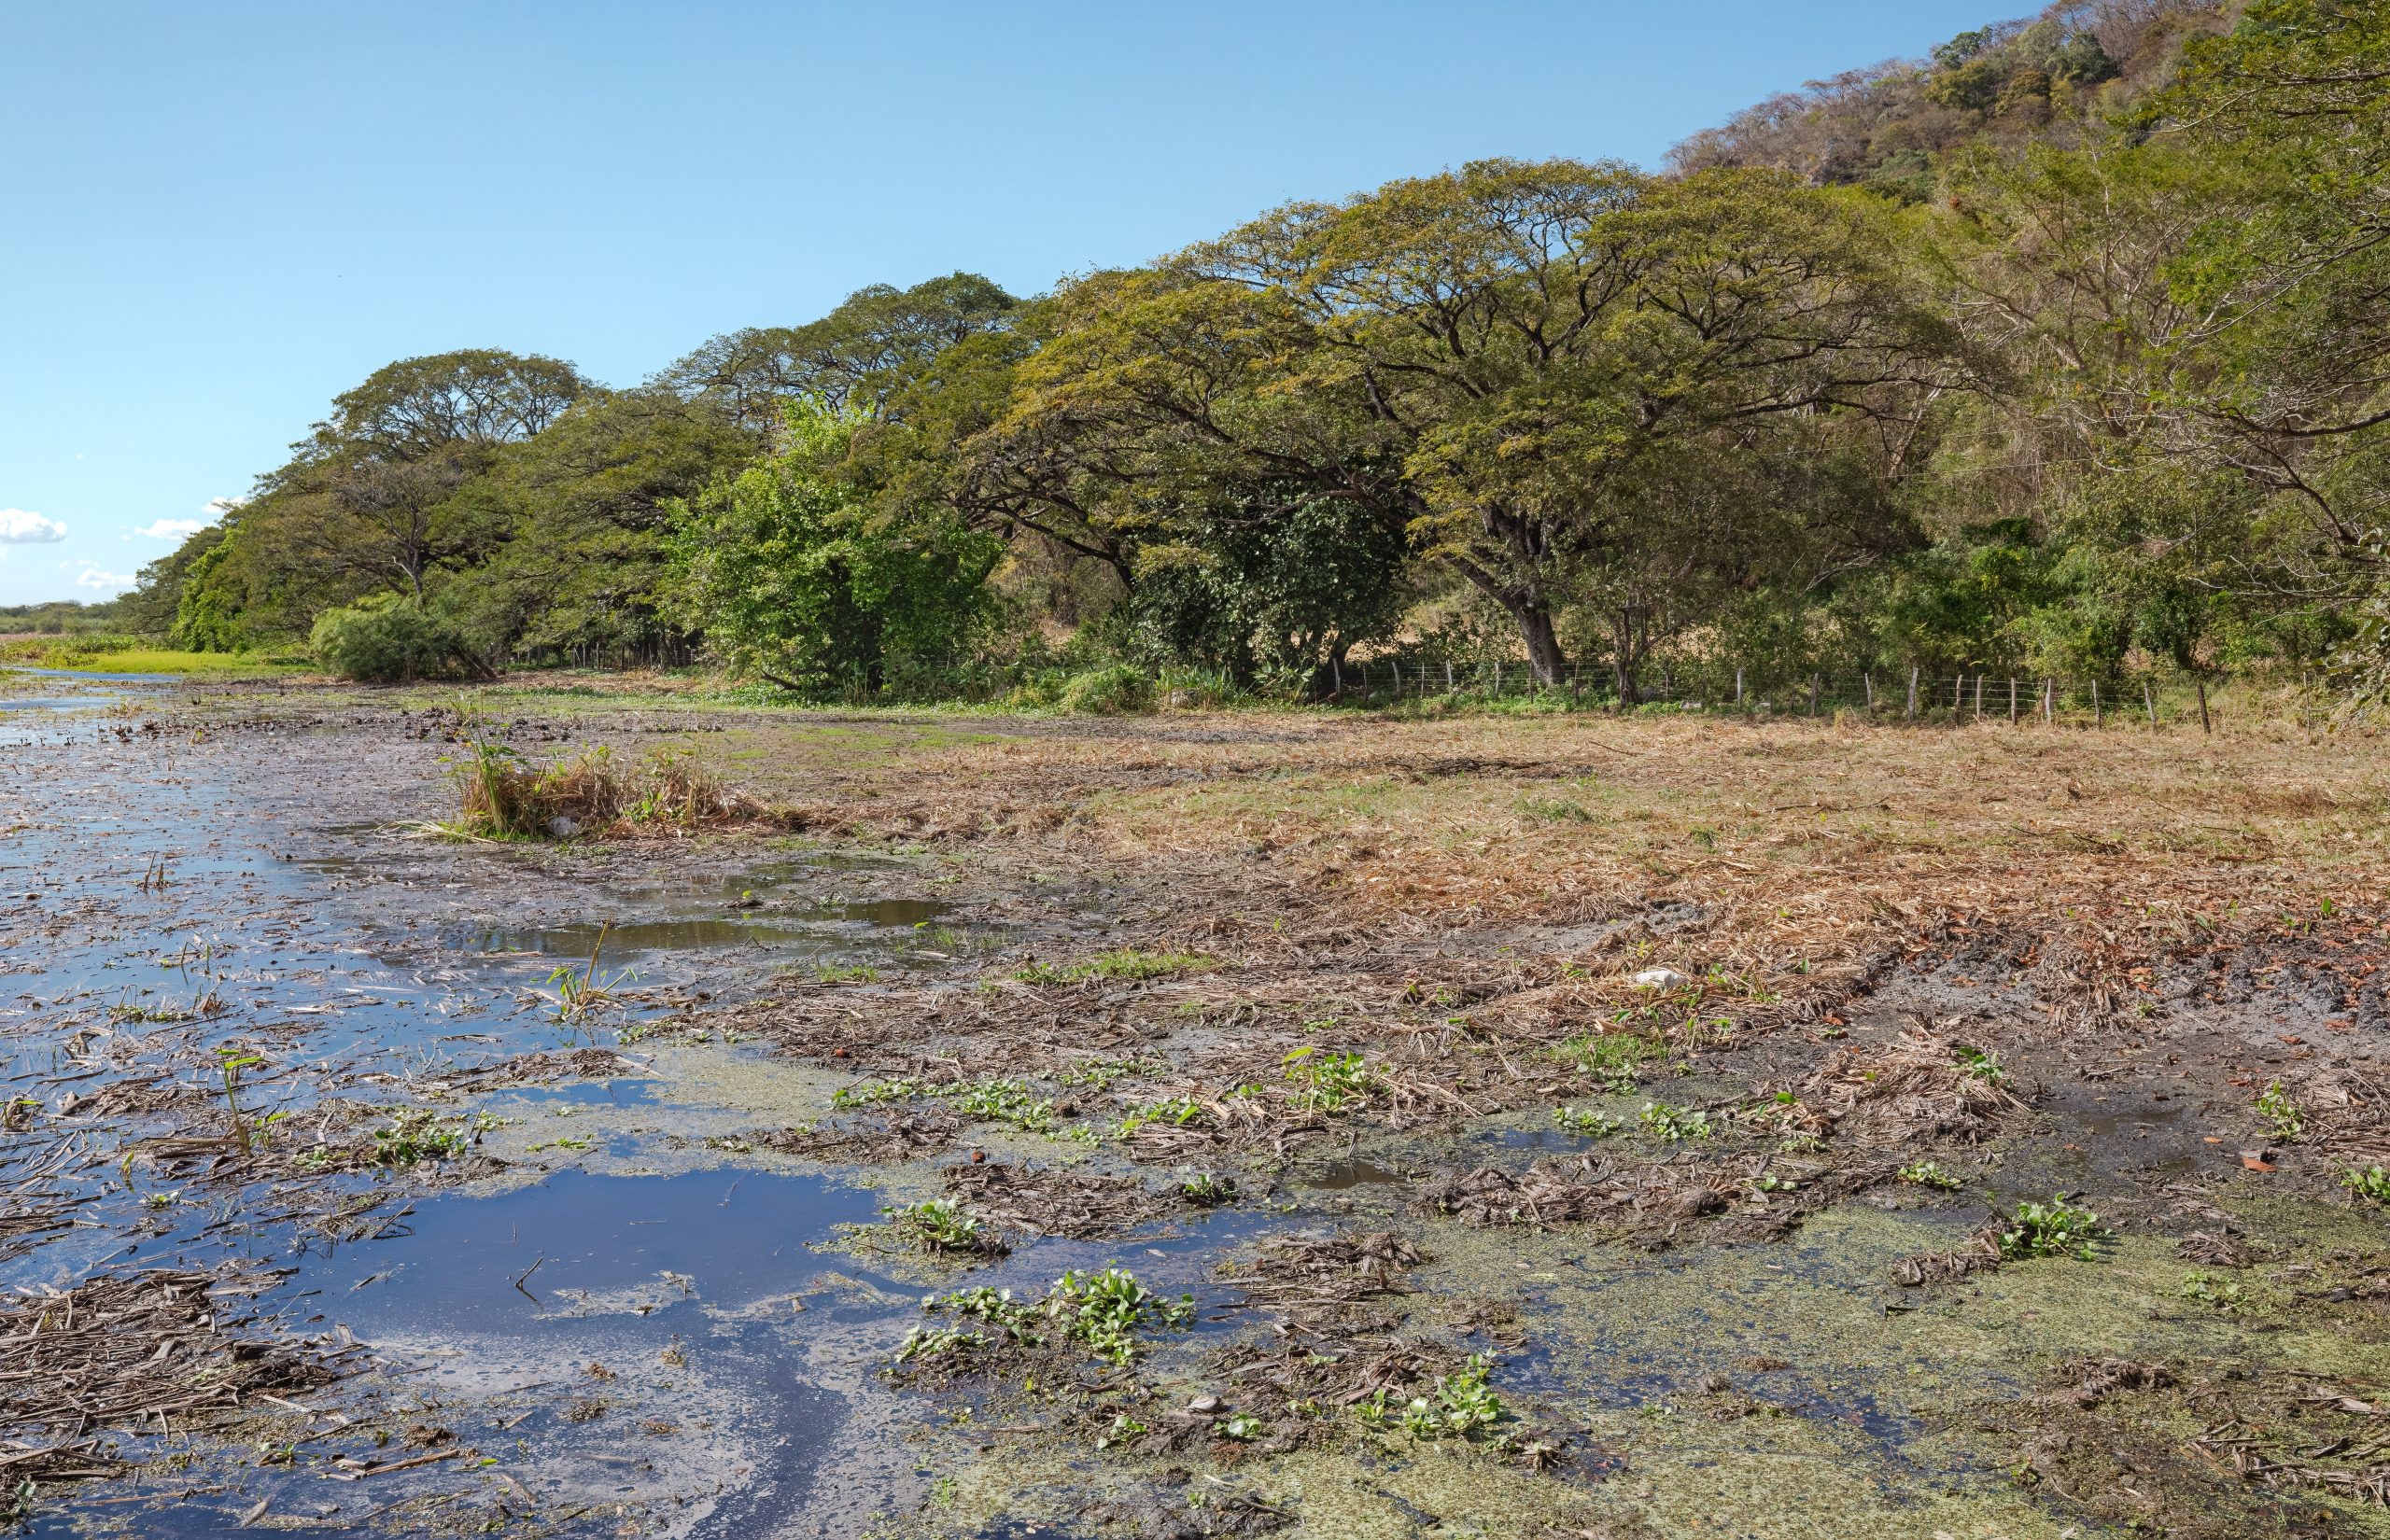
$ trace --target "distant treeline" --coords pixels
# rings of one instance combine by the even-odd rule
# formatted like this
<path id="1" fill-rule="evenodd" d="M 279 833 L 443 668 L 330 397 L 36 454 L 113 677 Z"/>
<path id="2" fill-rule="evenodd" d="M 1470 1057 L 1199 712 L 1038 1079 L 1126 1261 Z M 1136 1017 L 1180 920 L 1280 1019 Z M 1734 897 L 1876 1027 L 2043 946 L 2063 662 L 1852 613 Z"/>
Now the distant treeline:
<path id="1" fill-rule="evenodd" d="M 122 623 L 214 650 L 302 638 L 353 674 L 495 673 L 517 662 L 725 663 L 742 675 L 825 697 L 988 695 L 1101 670 L 1199 672 L 1238 691 L 1318 693 L 1357 656 L 1512 660 L 1546 680 L 1594 671 L 1625 702 L 1661 667 L 1750 659 L 1782 676 L 1982 672 L 2084 679 L 2262 669 L 2379 680 L 2390 379 L 2390 7 L 2377 0 L 2079 0 L 1763 105 L 1680 147 L 1662 175 L 1611 162 L 1484 161 L 1332 203 L 1294 203 L 1146 267 L 1077 276 L 1026 301 L 970 273 L 858 293 L 820 321 L 720 336 L 638 388 L 605 389 L 558 359 L 476 350 L 395 362 L 344 396 L 236 511 L 144 572 Z"/>
<path id="2" fill-rule="evenodd" d="M 121 625 L 120 601 L 113 600 L 87 603 L 69 600 L 29 605 L 0 606 L 0 635 L 29 633 L 50 635 L 91 634 L 108 631 Z"/>

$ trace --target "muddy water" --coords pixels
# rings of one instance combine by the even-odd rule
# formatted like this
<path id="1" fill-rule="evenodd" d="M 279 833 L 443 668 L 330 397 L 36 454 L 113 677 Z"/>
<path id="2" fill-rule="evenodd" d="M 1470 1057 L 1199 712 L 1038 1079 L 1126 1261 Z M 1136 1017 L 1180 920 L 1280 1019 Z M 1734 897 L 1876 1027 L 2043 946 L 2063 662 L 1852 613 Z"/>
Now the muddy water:
<path id="1" fill-rule="evenodd" d="M 706 878 L 587 886 L 492 850 L 410 838 L 399 826 L 438 810 L 437 751 L 353 752 L 327 734 L 292 739 L 145 726 L 165 684 L 124 677 L 3 701 L 0 843 L 1 1039 L 7 1093 L 44 1103 L 44 1137 L 12 1140 L 1 1175 L 60 1169 L 79 1202 L 73 1226 L 0 1253 L 0 1287 L 68 1286 L 99 1271 L 248 1263 L 288 1271 L 259 1301 L 263 1333 L 361 1342 L 367 1368 L 271 1432 L 296 1453 L 280 1467 L 170 1436 L 131 1440 L 128 1449 L 186 1468 L 107 1494 L 81 1488 L 37 1504 L 34 1533 L 217 1533 L 260 1504 L 283 1525 L 340 1528 L 424 1492 L 537 1512 L 541 1526 L 766 1533 L 798 1521 L 857 1528 L 921 1479 L 865 1427 L 871 1368 L 917 1312 L 917 1289 L 825 1248 L 876 1215 L 880 1197 L 851 1172 L 794 1173 L 731 1165 L 678 1132 L 712 1113 L 752 1124 L 756 1114 L 679 1099 L 665 1112 L 640 1056 L 608 1079 L 444 1092 L 443 1086 L 518 1055 L 632 1037 L 696 980 L 727 999 L 790 967 L 935 965 L 944 902 L 888 889 L 908 877 L 899 861 L 858 883 L 854 863 L 765 858 Z M 459 1184 L 433 1166 L 299 1182 L 286 1166 L 256 1179 L 150 1159 L 145 1139 L 229 1136 L 219 1051 L 246 1058 L 232 1095 L 267 1139 L 304 1144 L 318 1110 L 347 1099 L 482 1117 L 480 1174 Z M 479 1455 L 353 1485 L 325 1479 L 326 1458 L 379 1451 L 396 1407 L 402 1423 L 435 1422 Z M 561 1019 L 552 986 L 559 959 L 585 973 L 592 956 L 621 999 L 585 1020 Z M 701 1043 L 668 1051 L 718 1083 L 735 1081 L 748 1050 Z M 73 1106 L 138 1087 L 170 1104 L 152 1113 L 75 1120 Z M 328 1233 L 300 1185 L 350 1197 L 362 1216 Z M 836 1450 L 841 1473 L 825 1486 L 813 1473 Z M 359 825 L 360 803 L 389 816 Z"/>

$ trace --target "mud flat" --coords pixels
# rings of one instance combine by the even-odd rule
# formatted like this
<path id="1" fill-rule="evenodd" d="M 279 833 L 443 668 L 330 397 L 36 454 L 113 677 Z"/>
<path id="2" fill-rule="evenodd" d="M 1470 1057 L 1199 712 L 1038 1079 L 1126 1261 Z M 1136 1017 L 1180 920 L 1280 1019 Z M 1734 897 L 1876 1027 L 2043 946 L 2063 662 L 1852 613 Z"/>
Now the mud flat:
<path id="1" fill-rule="evenodd" d="M 1173 715 L 1117 722 L 741 710 L 630 683 L 428 694 L 252 684 L 13 679 L 0 691 L 0 1511 L 29 1533 L 786 1535 L 2367 1536 L 2390 1521 L 2390 1011 L 2383 995 L 2385 755 L 2372 739 L 1556 718 Z M 737 818 L 633 813 L 560 839 L 451 838 L 458 770 L 493 747 L 520 763 L 688 763 L 738 794 Z"/>

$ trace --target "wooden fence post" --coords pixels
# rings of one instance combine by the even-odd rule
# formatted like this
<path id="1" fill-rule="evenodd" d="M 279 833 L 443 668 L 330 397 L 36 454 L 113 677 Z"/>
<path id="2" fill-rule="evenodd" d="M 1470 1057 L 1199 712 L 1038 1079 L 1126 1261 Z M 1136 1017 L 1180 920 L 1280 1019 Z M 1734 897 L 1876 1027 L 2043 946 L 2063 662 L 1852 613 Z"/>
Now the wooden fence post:
<path id="1" fill-rule="evenodd" d="M 1919 666 L 1913 665 L 1908 683 L 1905 709 L 1905 718 L 1912 721 L 1916 718 L 1918 709 L 1918 690 L 1919 676 Z"/>
<path id="2" fill-rule="evenodd" d="M 2098 681 L 2096 676 L 2091 681 L 2091 697 L 2095 718 L 2095 729 L 2103 725 L 2103 716 Z"/>
<path id="3" fill-rule="evenodd" d="M 1739 707 L 1744 701 L 1745 685 L 1744 681 L 1745 674 L 1743 667 L 1737 666 L 1736 673 L 1735 696 L 1736 703 Z"/>
<path id="4" fill-rule="evenodd" d="M 1452 665 L 1449 659 L 1445 659 L 1443 665 L 1447 682 L 1447 694 L 1456 693 Z"/>
<path id="5" fill-rule="evenodd" d="M 2203 677 L 2195 680 L 2203 734 L 2212 734 L 2212 725 L 2204 679 Z"/>
<path id="6" fill-rule="evenodd" d="M 2043 697 L 2043 706 L 2046 726 L 2054 724 L 2054 711 L 2055 681 L 2054 677 L 2046 677 Z"/>
<path id="7" fill-rule="evenodd" d="M 1866 709 L 1872 719 L 1876 707 L 1876 703 L 1872 681 L 1872 670 L 1865 670 L 1863 675 L 1865 694 Z"/>
<path id="8" fill-rule="evenodd" d="M 2158 724 L 2154 703 L 2154 694 L 2149 681 L 2145 679 L 2144 684 L 2144 701 L 2151 731 L 2156 731 Z"/>
<path id="9" fill-rule="evenodd" d="M 2018 719 L 2018 707 L 2017 679 L 2013 676 L 2008 679 L 2008 720 L 2013 726 Z"/>

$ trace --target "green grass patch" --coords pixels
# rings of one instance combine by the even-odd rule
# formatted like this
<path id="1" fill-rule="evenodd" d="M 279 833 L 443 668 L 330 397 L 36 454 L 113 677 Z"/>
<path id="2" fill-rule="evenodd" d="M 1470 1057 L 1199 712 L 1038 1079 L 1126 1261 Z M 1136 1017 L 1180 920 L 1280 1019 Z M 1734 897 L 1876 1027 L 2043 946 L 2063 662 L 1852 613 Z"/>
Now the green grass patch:
<path id="1" fill-rule="evenodd" d="M 0 644 L 0 664 L 80 672 L 195 675 L 219 674 L 262 676 L 298 672 L 313 666 L 304 657 L 192 651 L 146 647 L 127 643 L 124 638 L 100 637 L 51 638 L 15 638 Z"/>

